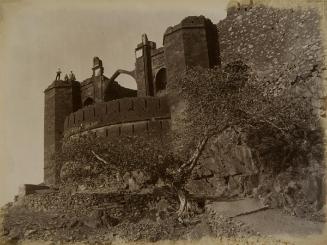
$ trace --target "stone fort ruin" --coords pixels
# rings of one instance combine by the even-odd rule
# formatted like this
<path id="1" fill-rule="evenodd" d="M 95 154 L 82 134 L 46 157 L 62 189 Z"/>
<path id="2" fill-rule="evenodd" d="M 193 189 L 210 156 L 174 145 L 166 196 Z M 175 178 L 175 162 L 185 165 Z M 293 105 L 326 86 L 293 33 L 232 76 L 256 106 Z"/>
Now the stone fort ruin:
<path id="1" fill-rule="evenodd" d="M 58 162 L 54 157 L 55 153 L 60 151 L 64 139 L 92 131 L 98 136 L 109 137 L 119 137 L 123 135 L 144 134 L 152 131 L 159 136 L 171 128 L 173 113 L 168 101 L 167 85 L 174 82 L 176 76 L 188 67 L 195 66 L 209 67 L 222 66 L 236 60 L 241 60 L 251 67 L 255 67 L 258 77 L 269 84 L 267 93 L 274 95 L 286 88 L 293 85 L 288 82 L 298 77 L 305 77 L 315 71 L 314 67 L 318 67 L 319 71 L 323 64 L 323 51 L 320 33 L 320 17 L 314 9 L 301 10 L 268 8 L 264 6 L 249 4 L 238 5 L 228 7 L 226 18 L 215 24 L 203 16 L 195 16 L 187 17 L 178 24 L 167 29 L 163 36 L 163 47 L 157 48 L 156 43 L 148 40 L 146 35 L 142 35 L 142 42 L 138 44 L 135 50 L 136 58 L 134 71 L 128 71 L 119 69 L 109 78 L 104 75 L 104 67 L 100 58 L 94 57 L 91 77 L 81 82 L 56 80 L 45 90 L 44 143 L 44 184 L 49 185 L 56 184 L 58 180 L 55 173 Z M 114 80 L 122 73 L 130 75 L 135 79 L 137 86 L 137 91 L 122 87 Z M 310 83 L 321 84 L 321 79 L 310 76 Z M 322 98 L 316 95 L 317 102 L 322 103 Z"/>
<path id="2" fill-rule="evenodd" d="M 136 58 L 134 71 L 128 71 L 119 69 L 109 78 L 105 76 L 102 61 L 99 57 L 94 57 L 91 77 L 81 82 L 56 80 L 45 90 L 44 143 L 44 184 L 51 185 L 57 183 L 55 172 L 57 163 L 53 156 L 56 152 L 60 151 L 63 138 L 91 131 L 95 132 L 97 136 L 110 137 L 117 137 L 128 134 L 145 134 L 150 131 L 159 134 L 170 128 L 170 110 L 167 99 L 166 90 L 167 83 L 172 82 L 176 76 L 187 67 L 194 66 L 212 67 L 219 64 L 217 28 L 211 21 L 203 16 L 197 17 L 187 17 L 179 24 L 166 30 L 163 37 L 163 47 L 157 48 L 156 43 L 148 40 L 146 34 L 142 34 L 142 42 L 138 44 L 135 50 Z M 122 73 L 130 75 L 135 79 L 137 86 L 137 91 L 120 86 L 115 80 Z"/>
<path id="3" fill-rule="evenodd" d="M 316 8 L 276 8 L 247 2 L 227 7 L 227 17 L 215 24 L 203 16 L 186 17 L 177 25 L 168 28 L 163 36 L 163 46 L 159 48 L 144 35 L 135 49 L 135 68 L 131 71 L 118 69 L 112 74 L 106 74 L 101 57 L 94 57 L 89 79 L 77 81 L 72 73 L 61 81 L 59 68 L 54 82 L 45 90 L 44 139 L 44 183 L 36 185 L 26 184 L 20 188 L 18 196 L 1 212 L 0 231 L 11 244 L 23 239 L 55 242 L 84 242 L 143 241 L 199 239 L 204 236 L 236 238 L 277 236 L 280 244 L 280 234 L 311 236 L 317 232 L 321 233 L 325 221 L 326 189 L 325 161 L 327 113 L 326 69 L 321 27 L 324 22 Z M 170 158 L 170 150 L 188 158 L 178 147 L 194 152 L 188 141 L 191 136 L 199 137 L 204 128 L 192 123 L 192 117 L 197 122 L 206 123 L 206 115 L 219 125 L 227 125 L 205 142 L 197 164 L 183 183 L 185 198 L 181 198 L 174 182 L 181 181 L 178 172 L 189 163 L 189 159 Z M 254 120 L 232 128 L 229 115 L 209 109 L 203 114 L 192 111 L 199 103 L 205 111 L 208 105 L 224 109 L 224 92 L 219 85 L 226 85 L 229 90 L 230 81 L 233 91 L 226 91 L 226 103 L 228 110 L 243 109 L 255 116 Z M 137 90 L 122 87 L 115 80 L 121 74 L 127 74 L 136 81 Z M 176 78 L 192 65 L 204 67 L 187 73 L 182 82 Z M 179 215 L 182 206 L 190 215 L 185 219 Z M 185 96 L 177 89 L 193 90 Z M 168 152 L 167 161 L 161 156 Z M 217 65 L 219 69 L 206 70 Z M 177 121 L 185 115 L 186 120 Z M 250 93 L 257 88 L 259 93 Z M 175 164 L 180 166 L 176 172 Z"/>

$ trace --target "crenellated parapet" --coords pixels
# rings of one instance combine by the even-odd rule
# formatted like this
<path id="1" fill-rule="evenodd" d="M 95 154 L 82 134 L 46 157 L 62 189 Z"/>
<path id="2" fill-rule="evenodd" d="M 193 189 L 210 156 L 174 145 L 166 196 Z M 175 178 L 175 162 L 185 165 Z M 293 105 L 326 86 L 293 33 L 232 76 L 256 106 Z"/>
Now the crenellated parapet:
<path id="1" fill-rule="evenodd" d="M 125 98 L 102 103 L 99 103 L 85 107 L 73 113 L 66 117 L 64 127 L 64 135 L 67 137 L 81 133 L 99 129 L 103 131 L 103 136 L 114 135 L 118 136 L 127 133 L 132 134 L 141 133 L 153 130 L 157 131 L 164 130 L 169 128 L 170 112 L 167 99 L 166 97 L 137 97 L 133 98 Z"/>
<path id="2" fill-rule="evenodd" d="M 171 26 L 167 28 L 164 34 L 164 38 L 169 35 L 184 28 L 186 29 L 189 28 L 205 28 L 206 24 L 206 18 L 203 16 L 189 16 L 185 18 L 180 23 L 174 26 Z"/>

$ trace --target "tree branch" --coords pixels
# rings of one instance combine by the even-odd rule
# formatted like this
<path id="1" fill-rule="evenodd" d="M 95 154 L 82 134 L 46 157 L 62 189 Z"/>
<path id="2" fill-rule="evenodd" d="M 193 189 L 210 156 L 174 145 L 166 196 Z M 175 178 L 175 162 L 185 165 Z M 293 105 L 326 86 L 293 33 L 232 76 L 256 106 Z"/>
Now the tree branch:
<path id="1" fill-rule="evenodd" d="M 101 162 L 106 164 L 110 164 L 109 163 L 97 154 L 92 150 L 91 153 L 92 151 L 92 153 L 96 158 L 97 159 Z"/>
<path id="2" fill-rule="evenodd" d="M 233 123 L 235 124 L 227 124 L 222 128 L 218 130 L 216 129 L 220 127 L 218 126 L 209 132 L 206 132 L 203 138 L 201 139 L 192 155 L 189 160 L 180 167 L 177 171 L 179 173 L 180 173 L 182 178 L 190 174 L 197 164 L 202 152 L 203 152 L 205 146 L 209 139 L 214 135 L 220 134 L 221 133 L 225 130 L 233 125 L 237 125 L 237 123 Z"/>
<path id="3" fill-rule="evenodd" d="M 266 123 L 275 128 L 279 130 L 283 135 L 284 136 L 286 137 L 287 135 L 287 133 L 281 128 L 277 126 L 277 125 L 270 121 L 265 119 L 259 119 L 259 117 L 257 117 L 250 113 L 240 109 L 239 110 L 248 115 L 252 117 L 252 119 L 257 119 L 258 121 Z"/>
<path id="4" fill-rule="evenodd" d="M 118 168 L 113 166 L 114 165 L 110 164 L 104 159 L 97 154 L 92 150 L 92 152 L 91 150 L 92 154 L 96 157 L 95 158 L 101 162 L 110 166 L 114 169 L 118 170 Z"/>

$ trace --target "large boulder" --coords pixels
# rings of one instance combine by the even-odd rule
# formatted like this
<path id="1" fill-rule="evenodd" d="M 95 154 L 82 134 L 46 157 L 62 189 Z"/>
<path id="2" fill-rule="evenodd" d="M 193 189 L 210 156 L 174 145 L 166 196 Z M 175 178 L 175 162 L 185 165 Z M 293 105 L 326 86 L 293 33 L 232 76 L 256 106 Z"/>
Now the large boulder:
<path id="1" fill-rule="evenodd" d="M 195 170 L 191 180 L 187 186 L 190 192 L 212 195 L 221 195 L 227 191 L 239 194 L 244 192 L 250 192 L 253 188 L 257 186 L 258 162 L 257 158 L 251 149 L 245 142 L 245 134 L 236 128 L 229 128 L 221 134 L 211 138 L 208 143 L 200 159 L 199 167 Z"/>

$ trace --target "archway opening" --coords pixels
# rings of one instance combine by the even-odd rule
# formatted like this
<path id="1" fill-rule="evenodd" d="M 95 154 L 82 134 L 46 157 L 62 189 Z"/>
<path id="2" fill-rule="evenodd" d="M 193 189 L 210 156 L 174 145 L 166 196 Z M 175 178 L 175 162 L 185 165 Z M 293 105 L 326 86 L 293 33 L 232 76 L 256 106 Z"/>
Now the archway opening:
<path id="1" fill-rule="evenodd" d="M 160 69 L 157 73 L 155 77 L 155 85 L 156 93 L 160 93 L 166 89 L 167 83 L 167 77 L 166 70 L 167 69 L 164 68 Z"/>
<path id="2" fill-rule="evenodd" d="M 94 100 L 92 98 L 88 97 L 87 100 L 86 98 L 83 104 L 83 106 L 88 106 L 94 104 Z"/>
<path id="3" fill-rule="evenodd" d="M 127 74 L 122 73 L 120 74 L 119 75 L 115 80 L 120 86 L 126 88 L 130 89 L 137 90 L 137 85 L 135 79 L 131 76 Z"/>
<path id="4" fill-rule="evenodd" d="M 105 90 L 104 100 L 107 101 L 128 97 L 136 97 L 137 95 L 137 84 L 134 77 L 130 72 L 123 70 L 117 70 L 111 78 L 109 79 L 108 84 Z"/>

